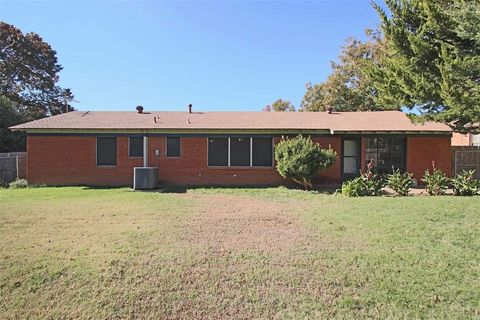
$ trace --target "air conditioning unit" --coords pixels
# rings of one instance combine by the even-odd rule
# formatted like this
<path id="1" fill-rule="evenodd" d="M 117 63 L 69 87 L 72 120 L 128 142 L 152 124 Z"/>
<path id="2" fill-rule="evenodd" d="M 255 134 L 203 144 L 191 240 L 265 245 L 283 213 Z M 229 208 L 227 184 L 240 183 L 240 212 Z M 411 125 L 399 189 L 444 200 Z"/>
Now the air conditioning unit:
<path id="1" fill-rule="evenodd" d="M 156 189 L 158 185 L 158 167 L 134 167 L 134 171 L 133 190 L 147 190 Z"/>

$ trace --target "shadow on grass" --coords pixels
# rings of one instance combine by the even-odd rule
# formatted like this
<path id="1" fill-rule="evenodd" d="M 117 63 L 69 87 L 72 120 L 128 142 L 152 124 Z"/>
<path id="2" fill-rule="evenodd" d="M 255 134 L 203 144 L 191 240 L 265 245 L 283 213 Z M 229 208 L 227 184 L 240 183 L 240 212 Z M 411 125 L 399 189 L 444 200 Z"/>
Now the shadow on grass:
<path id="1" fill-rule="evenodd" d="M 84 185 L 80 186 L 84 188 L 81 189 L 86 190 L 95 190 L 116 189 L 120 189 L 128 187 L 128 186 L 109 185 L 108 185 Z"/>
<path id="2" fill-rule="evenodd" d="M 271 189 L 284 188 L 288 190 L 296 190 L 303 191 L 303 189 L 295 186 L 287 186 L 265 185 L 244 185 L 240 186 L 236 185 L 221 185 L 223 186 L 215 185 L 186 186 L 173 185 L 171 186 L 162 186 L 155 190 L 143 190 L 145 191 L 167 193 L 176 193 L 181 194 L 186 193 L 190 190 L 201 190 L 208 189 L 212 191 L 216 191 L 223 192 L 221 191 L 244 190 L 246 189 L 262 191 L 261 190 Z M 313 192 L 321 194 L 334 194 L 338 187 L 339 186 L 318 186 L 313 189 L 305 192 Z"/>
<path id="3" fill-rule="evenodd" d="M 240 191 L 249 190 L 253 192 L 257 190 L 260 191 L 280 189 L 304 191 L 302 188 L 294 185 L 285 185 L 281 186 L 277 185 L 159 185 L 158 188 L 150 190 L 133 190 L 131 186 L 123 185 L 35 185 L 28 188 L 43 188 L 52 187 L 56 188 L 79 187 L 83 190 L 109 190 L 130 188 L 132 191 L 141 192 L 151 192 L 175 194 L 184 194 L 189 191 L 202 190 L 206 190 L 214 192 L 231 192 L 236 190 Z M 334 194 L 339 187 L 338 185 L 317 185 L 312 189 L 304 192 L 323 194 L 329 195 Z"/>

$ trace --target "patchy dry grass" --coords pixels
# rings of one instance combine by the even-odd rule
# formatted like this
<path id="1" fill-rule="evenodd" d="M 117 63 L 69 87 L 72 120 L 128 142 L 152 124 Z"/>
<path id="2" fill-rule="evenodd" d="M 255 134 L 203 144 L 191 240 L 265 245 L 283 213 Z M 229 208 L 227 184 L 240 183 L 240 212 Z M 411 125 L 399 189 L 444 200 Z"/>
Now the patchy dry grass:
<path id="1" fill-rule="evenodd" d="M 480 198 L 444 197 L 376 198 L 353 199 L 278 188 L 256 189 L 197 189 L 182 193 L 133 192 L 126 189 L 40 188 L 20 190 L 0 190 L 0 318 L 197 318 L 480 318 Z"/>
<path id="2" fill-rule="evenodd" d="M 210 195 L 197 197 L 201 208 L 189 220 L 186 226 L 185 239 L 188 243 L 197 245 L 201 248 L 216 250 L 226 250 L 245 251 L 249 250 L 264 251 L 271 253 L 290 249 L 297 245 L 306 235 L 306 229 L 301 223 L 299 217 L 291 214 L 289 207 L 277 202 L 241 196 L 214 194 Z"/>

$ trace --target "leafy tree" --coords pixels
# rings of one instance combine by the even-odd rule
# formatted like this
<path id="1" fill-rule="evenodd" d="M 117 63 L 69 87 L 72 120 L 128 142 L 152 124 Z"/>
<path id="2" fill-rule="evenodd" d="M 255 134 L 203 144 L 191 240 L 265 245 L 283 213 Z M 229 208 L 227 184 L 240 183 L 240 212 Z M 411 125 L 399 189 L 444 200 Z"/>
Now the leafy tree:
<path id="1" fill-rule="evenodd" d="M 330 106 L 325 102 L 325 93 L 326 89 L 324 89 L 324 83 L 316 84 L 312 85 L 309 81 L 305 86 L 306 88 L 306 92 L 303 97 L 300 107 L 300 111 L 323 111 Z"/>
<path id="2" fill-rule="evenodd" d="M 455 130 L 463 132 L 480 130 L 480 124 L 480 2 L 472 0 L 457 1 L 447 0 L 430 1 L 424 0 L 386 0 L 386 4 L 391 14 L 387 14 L 378 4 L 373 4 L 381 18 L 385 42 L 385 53 L 382 63 L 371 68 L 369 73 L 378 91 L 377 103 L 384 105 L 399 103 L 410 108 L 418 108 L 423 118 L 449 123 Z"/>
<path id="3" fill-rule="evenodd" d="M 312 141 L 309 137 L 305 138 L 300 135 L 291 139 L 284 139 L 277 144 L 275 150 L 275 157 L 277 164 L 276 168 L 280 175 L 285 178 L 290 179 L 308 189 L 312 189 L 312 179 L 320 170 L 324 170 L 330 167 L 335 163 L 337 156 L 336 152 L 332 148 L 322 149 L 319 144 Z"/>
<path id="4" fill-rule="evenodd" d="M 11 133 L 7 128 L 8 126 L 57 114 L 73 109 L 68 103 L 74 99 L 70 89 L 63 89 L 57 85 L 59 78 L 58 73 L 63 69 L 57 62 L 56 52 L 36 33 L 28 33 L 24 34 L 14 26 L 0 21 L 0 93 L 2 118 L 0 130 L 2 141 L 8 141 L 8 147 L 2 146 L 3 151 L 18 151 L 24 149 L 25 141 L 16 139 L 21 135 Z"/>
<path id="5" fill-rule="evenodd" d="M 294 106 L 290 101 L 286 100 L 278 99 L 270 105 L 266 105 L 263 110 L 264 111 L 295 111 L 295 107 Z"/>
<path id="6" fill-rule="evenodd" d="M 338 58 L 338 62 L 331 62 L 332 72 L 325 82 L 313 85 L 309 83 L 306 85 L 307 90 L 303 98 L 300 109 L 306 111 L 323 111 L 330 107 L 340 111 L 357 111 L 399 109 L 399 103 L 379 104 L 375 98 L 377 93 L 374 85 L 370 78 L 368 71 L 372 66 L 380 63 L 383 53 L 383 42 L 380 33 L 367 29 L 365 32 L 367 37 L 367 41 L 363 42 L 354 38 L 347 39 Z"/>
<path id="7" fill-rule="evenodd" d="M 10 100 L 4 96 L 0 96 L 0 152 L 24 151 L 26 146 L 25 133 L 19 131 L 13 132 L 8 129 L 8 127 L 24 122 L 24 116 L 19 112 L 18 104 Z"/>

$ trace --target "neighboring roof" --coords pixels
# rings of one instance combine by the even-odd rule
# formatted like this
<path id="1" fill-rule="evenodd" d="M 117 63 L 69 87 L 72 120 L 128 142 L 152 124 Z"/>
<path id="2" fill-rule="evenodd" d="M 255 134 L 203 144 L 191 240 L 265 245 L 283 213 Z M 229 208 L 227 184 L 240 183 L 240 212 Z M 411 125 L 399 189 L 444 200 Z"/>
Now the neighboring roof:
<path id="1" fill-rule="evenodd" d="M 191 113 L 185 112 L 147 112 L 140 114 L 136 112 L 84 112 L 76 111 L 29 122 L 12 127 L 10 128 L 14 130 L 36 131 L 40 129 L 73 130 L 83 129 L 88 130 L 130 130 L 134 129 L 141 130 L 191 130 L 195 131 L 208 130 L 323 130 L 333 132 L 341 131 L 372 132 L 382 131 L 395 132 L 427 132 L 450 133 L 451 129 L 445 124 L 430 122 L 419 124 L 412 123 L 405 113 L 398 111 L 344 112 L 334 112 L 330 114 L 326 112 L 195 112 Z"/>

